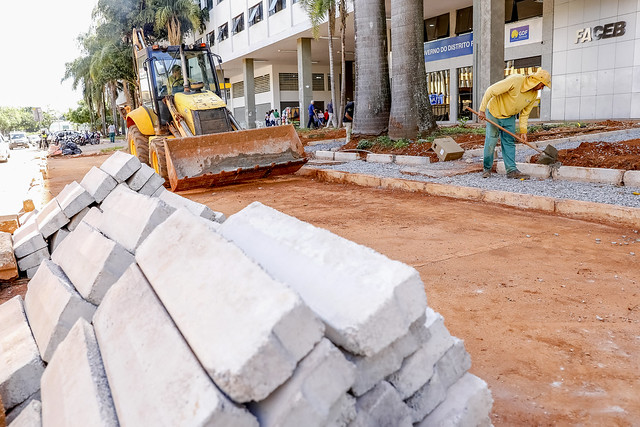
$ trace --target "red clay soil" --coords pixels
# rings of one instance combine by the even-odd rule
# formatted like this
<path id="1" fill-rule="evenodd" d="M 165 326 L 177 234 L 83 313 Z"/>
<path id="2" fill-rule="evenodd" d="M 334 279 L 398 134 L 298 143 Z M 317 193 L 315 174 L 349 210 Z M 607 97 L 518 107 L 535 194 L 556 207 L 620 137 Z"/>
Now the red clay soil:
<path id="1" fill-rule="evenodd" d="M 564 150 L 559 150 L 558 159 L 564 166 L 576 166 L 598 168 L 607 168 L 629 170 L 640 170 L 640 139 L 612 143 L 604 142 L 584 142 L 574 149 Z M 531 159 L 532 163 L 536 162 L 539 156 L 538 154 Z"/>
<path id="2" fill-rule="evenodd" d="M 289 176 L 237 185 L 189 192 L 182 195 L 229 215 L 257 201 L 378 251 L 417 269 L 425 284 L 429 305 L 444 316 L 446 326 L 452 334 L 463 339 L 472 359 L 472 372 L 488 382 L 494 398 L 492 421 L 496 426 L 567 425 L 636 426 L 640 417 L 640 275 L 640 234 L 630 228 L 581 221 L 530 211 L 524 211 L 493 205 L 426 196 L 421 194 L 317 182 L 308 178 Z M 81 179 L 91 166 L 101 164 L 107 156 L 50 160 L 49 189 L 56 195 L 69 181 Z"/>

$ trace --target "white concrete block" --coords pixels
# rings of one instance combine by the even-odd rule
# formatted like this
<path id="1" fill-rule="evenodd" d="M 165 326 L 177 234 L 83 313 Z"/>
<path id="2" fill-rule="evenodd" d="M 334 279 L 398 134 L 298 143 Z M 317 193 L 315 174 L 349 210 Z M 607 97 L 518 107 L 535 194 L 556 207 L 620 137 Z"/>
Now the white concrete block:
<path id="1" fill-rule="evenodd" d="M 96 207 L 92 207 L 83 218 L 81 222 L 82 222 L 97 230 L 99 230 L 101 226 L 102 220 L 102 211 Z"/>
<path id="2" fill-rule="evenodd" d="M 86 320 L 80 318 L 72 327 L 64 341 L 60 343 L 56 352 L 47 367 L 41 379 L 42 409 L 42 417 L 43 425 L 81 426 L 119 426 L 105 371 L 93 328 Z"/>
<path id="3" fill-rule="evenodd" d="M 134 256 L 118 243 L 107 238 L 87 224 L 81 223 L 60 245 L 52 256 L 52 260 L 60 266 L 83 298 L 96 305 L 100 304 L 107 291 L 119 278 L 130 265 L 135 262 Z"/>
<path id="4" fill-rule="evenodd" d="M 367 162 L 384 163 L 393 163 L 394 161 L 394 155 L 390 154 L 382 154 L 368 153 L 366 159 Z"/>
<path id="5" fill-rule="evenodd" d="M 33 221 L 35 221 L 36 216 L 39 211 L 36 209 L 32 210 L 34 211 L 26 212 L 19 216 L 19 222 L 20 226 L 25 225 Z"/>
<path id="6" fill-rule="evenodd" d="M 419 156 L 399 155 L 395 155 L 395 163 L 403 165 L 407 165 L 418 166 L 430 164 L 430 158 L 425 156 Z"/>
<path id="7" fill-rule="evenodd" d="M 321 160 L 334 160 L 334 152 L 330 151 L 325 151 L 319 150 L 314 152 L 314 155 L 316 159 Z"/>
<path id="8" fill-rule="evenodd" d="M 400 369 L 405 358 L 416 351 L 429 339 L 430 335 L 428 330 L 425 326 L 425 317 L 423 316 L 415 322 L 404 336 L 399 338 L 386 348 L 372 356 L 356 356 L 349 353 L 345 354 L 348 360 L 355 364 L 356 368 L 356 378 L 352 387 L 352 391 L 355 396 L 360 396 L 372 388 L 382 380 L 393 373 Z"/>
<path id="9" fill-rule="evenodd" d="M 19 295 L 0 305 L 0 394 L 5 410 L 9 410 L 28 398 L 40 388 L 40 379 L 45 367 L 39 353 L 25 314 L 22 298 Z"/>
<path id="10" fill-rule="evenodd" d="M 18 277 L 18 268 L 16 259 L 14 255 L 14 252 L 10 234 L 6 232 L 0 232 L 0 281 L 11 280 Z"/>
<path id="11" fill-rule="evenodd" d="M 219 391 L 202 367 L 141 272 L 136 266 L 132 265 L 109 291 L 93 318 L 93 324 L 119 421 L 121 425 L 139 426 L 143 425 L 190 426 L 210 425 L 215 426 L 258 426 L 256 419 L 243 408 L 235 405 Z"/>
<path id="12" fill-rule="evenodd" d="M 40 232 L 36 222 L 34 221 L 30 223 L 22 226 L 14 232 L 12 237 L 13 241 L 13 249 L 16 257 L 24 257 L 40 249 L 44 248 L 48 245 Z"/>
<path id="13" fill-rule="evenodd" d="M 332 427 L 346 427 L 355 419 L 357 414 L 356 405 L 356 399 L 348 393 L 346 393 L 332 406 L 325 426 Z"/>
<path id="14" fill-rule="evenodd" d="M 154 173 L 138 192 L 143 195 L 152 196 L 161 187 L 163 187 L 165 180 L 160 176 L 154 172 Z"/>
<path id="15" fill-rule="evenodd" d="M 176 209 L 185 208 L 193 214 L 209 220 L 222 223 L 226 218 L 223 213 L 214 211 L 205 205 L 198 203 L 174 193 L 169 191 L 164 191 L 159 194 L 159 198 L 169 205 Z"/>
<path id="16" fill-rule="evenodd" d="M 112 176 L 118 183 L 122 183 L 132 176 L 141 166 L 141 164 L 138 158 L 130 154 L 128 154 L 122 151 L 117 151 L 106 160 L 100 167 L 100 169 Z"/>
<path id="17" fill-rule="evenodd" d="M 640 187 L 640 171 L 636 171 L 630 170 L 624 173 L 623 180 L 625 186 L 632 187 Z"/>
<path id="18" fill-rule="evenodd" d="M 64 273 L 54 262 L 46 260 L 30 282 L 25 298 L 25 308 L 33 334 L 43 359 L 46 363 L 50 360 L 58 345 L 62 342 L 77 319 L 81 317 L 90 321 L 97 307 L 82 299 Z"/>
<path id="19" fill-rule="evenodd" d="M 38 214 L 36 218 L 40 232 L 44 238 L 48 238 L 50 236 L 56 231 L 68 223 L 69 219 L 64 214 L 58 203 L 57 199 L 54 198 L 44 206 L 42 210 Z"/>
<path id="20" fill-rule="evenodd" d="M 445 426 L 474 427 L 480 425 L 487 426 L 491 425 L 491 421 L 489 417 L 493 402 L 490 392 L 486 383 L 479 378 L 469 373 L 467 373 L 451 387 L 448 391 L 446 399 L 427 417 L 418 425 L 421 427 L 447 425 Z"/>
<path id="21" fill-rule="evenodd" d="M 357 153 L 345 152 L 341 152 L 339 151 L 334 153 L 334 160 L 337 161 L 345 161 L 345 162 L 358 160 L 359 158 L 359 154 Z"/>
<path id="22" fill-rule="evenodd" d="M 273 279 L 234 245 L 207 226 L 206 221 L 180 208 L 152 232 L 136 253 L 136 261 L 205 369 L 220 388 L 237 402 L 257 401 L 263 399 L 290 377 L 298 361 L 304 357 L 323 336 L 323 324 L 291 289 Z"/>
<path id="23" fill-rule="evenodd" d="M 74 181 L 64 187 L 64 188 L 56 197 L 60 207 L 67 218 L 71 218 L 94 202 L 95 200 L 82 186 L 75 181 Z"/>
<path id="24" fill-rule="evenodd" d="M 91 208 L 87 206 L 78 213 L 71 218 L 70 217 L 70 222 L 67 224 L 65 228 L 70 232 L 74 231 L 75 229 L 82 221 L 87 214 L 92 208 Z M 94 208 L 97 209 L 99 208 Z"/>
<path id="25" fill-rule="evenodd" d="M 9 425 L 20 415 L 22 411 L 28 407 L 34 400 L 39 402 L 40 404 L 41 400 L 40 389 L 30 396 L 24 401 L 10 410 L 6 414 L 6 424 Z M 40 409 L 37 410 L 40 411 Z M 40 424 L 37 425 L 40 426 Z"/>
<path id="26" fill-rule="evenodd" d="M 155 197 L 160 197 L 163 192 L 169 191 L 163 186 L 161 186 L 150 196 Z"/>
<path id="27" fill-rule="evenodd" d="M 102 203 L 101 208 L 103 212 L 100 221 L 100 231 L 113 240 L 119 243 L 132 253 L 157 225 L 163 221 L 175 210 L 157 198 L 153 198 L 139 194 L 119 184 Z"/>
<path id="28" fill-rule="evenodd" d="M 256 415 L 261 426 L 316 426 L 321 427 L 326 425 L 329 420 L 335 417 L 332 411 L 334 405 L 343 398 L 344 394 L 352 385 L 355 374 L 355 366 L 348 362 L 341 353 L 328 339 L 324 338 L 316 346 L 299 364 L 291 378 L 263 401 L 250 405 L 251 412 Z"/>
<path id="29" fill-rule="evenodd" d="M 403 403 L 395 389 L 389 383 L 382 381 L 376 387 L 357 399 L 356 404 L 357 412 L 357 416 L 350 426 L 351 427 L 388 426 L 401 427 L 410 427 L 412 426 L 410 409 Z"/>
<path id="30" fill-rule="evenodd" d="M 428 310 L 425 325 L 429 331 L 431 336 L 422 346 L 422 347 L 404 360 L 400 369 L 388 377 L 387 379 L 397 390 L 403 400 L 412 395 L 425 384 L 427 383 L 434 373 L 435 365 L 454 344 L 454 339 L 445 328 L 442 316 L 436 313 L 432 310 Z"/>
<path id="31" fill-rule="evenodd" d="M 42 426 L 41 403 L 39 400 L 32 400 L 8 426 L 11 427 L 38 427 Z"/>
<path id="32" fill-rule="evenodd" d="M 22 271 L 26 271 L 31 268 L 39 266 L 43 261 L 49 259 L 50 255 L 49 251 L 47 247 L 40 249 L 35 252 L 17 260 L 18 268 Z"/>
<path id="33" fill-rule="evenodd" d="M 116 180 L 110 175 L 101 169 L 94 166 L 89 171 L 84 177 L 80 183 L 83 188 L 94 198 L 97 203 L 101 203 L 106 197 L 117 185 Z"/>
<path id="34" fill-rule="evenodd" d="M 67 229 L 63 227 L 53 234 L 49 239 L 49 245 L 48 245 L 50 254 L 51 252 L 52 254 L 59 245 L 70 233 Z"/>
<path id="35" fill-rule="evenodd" d="M 426 297 L 423 284 L 417 271 L 407 265 L 394 261 L 370 249 L 298 220 L 254 201 L 246 208 L 230 217 L 220 227 L 221 234 L 238 245 L 244 252 L 259 263 L 270 275 L 295 289 L 306 303 L 322 318 L 327 328 L 326 334 L 334 343 L 355 354 L 370 356 L 377 353 L 405 334 L 412 323 L 425 313 Z"/>
<path id="36" fill-rule="evenodd" d="M 36 266 L 26 270 L 26 272 L 25 272 L 28 279 L 32 279 L 35 275 L 39 267 L 40 266 Z"/>
<path id="37" fill-rule="evenodd" d="M 552 175 L 553 179 L 582 182 L 601 183 L 605 184 L 618 185 L 622 184 L 623 177 L 625 172 L 624 170 L 599 168 L 592 168 L 568 166 L 561 166 L 560 168 L 553 170 Z"/>
<path id="38" fill-rule="evenodd" d="M 135 191 L 139 191 L 155 172 L 153 168 L 145 164 L 141 163 L 141 167 L 129 178 L 125 181 L 131 190 Z"/>
<path id="39" fill-rule="evenodd" d="M 545 165 L 533 163 L 516 163 L 517 169 L 522 172 L 529 175 L 534 178 L 547 179 L 551 177 L 551 168 L 549 165 Z M 502 174 L 506 174 L 506 170 L 504 162 L 497 162 L 497 173 Z"/>

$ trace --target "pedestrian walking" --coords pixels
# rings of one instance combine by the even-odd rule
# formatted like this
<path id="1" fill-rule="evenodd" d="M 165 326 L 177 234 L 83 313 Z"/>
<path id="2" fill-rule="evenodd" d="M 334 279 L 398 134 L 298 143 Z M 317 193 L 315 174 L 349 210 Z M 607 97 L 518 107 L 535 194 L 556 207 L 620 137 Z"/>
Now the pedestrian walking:
<path id="1" fill-rule="evenodd" d="M 311 128 L 312 125 L 317 128 L 317 126 L 315 122 L 315 115 L 314 100 L 311 100 L 310 104 L 308 108 L 308 112 L 309 120 L 308 118 L 307 128 Z"/>
<path id="2" fill-rule="evenodd" d="M 347 103 L 345 107 L 345 113 L 343 118 L 343 122 L 346 128 L 346 142 L 349 142 L 350 140 L 352 129 L 352 124 L 354 113 L 355 106 L 353 101 L 347 98 Z"/>
<path id="3" fill-rule="evenodd" d="M 326 127 L 329 127 L 331 124 L 333 127 L 333 120 L 334 114 L 333 105 L 332 101 L 330 101 L 327 106 L 328 117 L 326 121 L 327 122 Z"/>
<path id="4" fill-rule="evenodd" d="M 549 72 L 540 68 L 536 73 L 527 76 L 514 74 L 490 86 L 483 96 L 478 115 L 481 120 L 489 119 L 513 133 L 516 133 L 515 116 L 519 113 L 519 123 L 521 138 L 527 142 L 527 130 L 528 118 L 538 98 L 538 91 L 542 90 L 544 86 L 551 87 L 551 78 Z M 487 122 L 485 136 L 484 151 L 483 178 L 490 178 L 493 165 L 495 147 L 500 137 L 503 159 L 508 178 L 521 179 L 529 179 L 529 175 L 524 174 L 517 169 L 515 161 L 515 140 L 513 136 L 506 132 Z"/>
<path id="5" fill-rule="evenodd" d="M 111 143 L 115 143 L 115 133 L 116 129 L 114 124 L 110 124 L 108 127 L 108 131 L 110 140 Z"/>
<path id="6" fill-rule="evenodd" d="M 281 123 L 280 115 L 277 108 L 276 110 L 275 108 L 274 112 L 275 122 L 276 125 L 280 125 Z"/>

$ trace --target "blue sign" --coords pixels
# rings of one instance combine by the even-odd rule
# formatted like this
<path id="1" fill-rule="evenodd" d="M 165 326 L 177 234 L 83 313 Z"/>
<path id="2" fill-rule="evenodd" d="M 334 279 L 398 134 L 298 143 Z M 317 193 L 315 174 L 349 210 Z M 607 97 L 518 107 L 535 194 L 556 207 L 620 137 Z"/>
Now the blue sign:
<path id="1" fill-rule="evenodd" d="M 510 35 L 510 42 L 515 42 L 529 39 L 529 25 L 525 25 L 525 26 L 518 27 L 511 29 L 509 33 Z"/>
<path id="2" fill-rule="evenodd" d="M 424 43 L 424 52 L 425 62 L 433 61 L 451 58 L 461 56 L 473 54 L 473 33 L 468 33 L 455 37 L 447 38 Z"/>
<path id="3" fill-rule="evenodd" d="M 430 94 L 429 96 L 430 104 L 433 105 L 440 105 L 444 104 L 444 95 L 440 94 Z"/>

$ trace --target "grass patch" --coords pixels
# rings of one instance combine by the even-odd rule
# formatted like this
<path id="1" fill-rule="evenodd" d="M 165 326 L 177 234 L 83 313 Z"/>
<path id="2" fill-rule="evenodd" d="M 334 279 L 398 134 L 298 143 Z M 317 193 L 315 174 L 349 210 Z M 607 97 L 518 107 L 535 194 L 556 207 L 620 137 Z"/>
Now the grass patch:
<path id="1" fill-rule="evenodd" d="M 121 150 L 124 147 L 110 147 L 108 148 L 104 148 L 99 151 L 101 152 L 99 153 L 104 154 Z"/>

